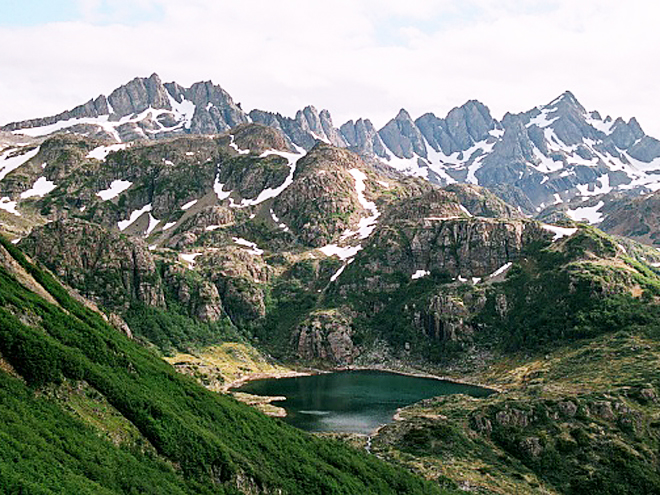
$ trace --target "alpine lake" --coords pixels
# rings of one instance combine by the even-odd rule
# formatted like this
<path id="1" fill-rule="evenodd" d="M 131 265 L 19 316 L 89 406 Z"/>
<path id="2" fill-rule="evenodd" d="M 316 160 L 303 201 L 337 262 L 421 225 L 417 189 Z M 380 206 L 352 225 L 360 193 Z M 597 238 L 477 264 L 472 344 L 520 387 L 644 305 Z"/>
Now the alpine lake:
<path id="1" fill-rule="evenodd" d="M 431 378 L 412 376 L 382 371 L 357 370 L 326 373 L 288 378 L 254 380 L 233 390 L 259 396 L 283 397 L 287 400 L 273 400 L 272 404 L 284 408 L 287 414 L 283 421 L 301 429 L 312 432 L 326 432 L 371 434 L 381 425 L 391 422 L 397 409 L 436 396 L 455 394 L 464 394 L 476 397 L 485 397 L 495 392 L 489 389 Z"/>

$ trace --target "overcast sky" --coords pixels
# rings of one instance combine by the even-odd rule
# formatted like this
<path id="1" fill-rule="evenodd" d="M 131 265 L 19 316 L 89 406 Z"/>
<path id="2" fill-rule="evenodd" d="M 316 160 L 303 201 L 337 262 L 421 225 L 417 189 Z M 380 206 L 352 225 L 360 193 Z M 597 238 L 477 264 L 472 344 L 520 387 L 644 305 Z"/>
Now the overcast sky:
<path id="1" fill-rule="evenodd" d="M 262 108 L 291 116 L 307 104 L 329 109 L 337 126 L 349 119 L 369 118 L 380 128 L 404 106 L 414 118 L 429 111 L 441 116 L 470 99 L 480 99 L 499 120 L 506 111 L 521 112 L 549 102 L 566 90 L 571 90 L 587 109 L 627 119 L 636 116 L 647 133 L 660 138 L 660 103 L 657 98 L 660 69 L 660 2 L 647 0 L 335 0 L 0 0 L 0 124 L 58 113 L 113 89 L 133 78 L 158 73 L 164 81 L 176 81 L 185 86 L 209 79 L 225 88 L 245 109 Z"/>

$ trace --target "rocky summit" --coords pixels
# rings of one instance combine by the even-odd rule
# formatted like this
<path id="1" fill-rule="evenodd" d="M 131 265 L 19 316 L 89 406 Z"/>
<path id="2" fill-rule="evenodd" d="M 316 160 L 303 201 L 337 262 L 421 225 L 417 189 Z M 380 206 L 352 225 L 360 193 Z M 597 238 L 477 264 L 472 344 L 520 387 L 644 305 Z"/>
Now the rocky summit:
<path id="1" fill-rule="evenodd" d="M 61 414 L 91 429 L 79 440 L 123 465 L 134 461 L 153 479 L 158 471 L 181 493 L 460 493 L 656 493 L 660 488 L 657 418 L 660 300 L 657 197 L 660 142 L 646 135 L 635 118 L 627 122 L 587 111 L 570 91 L 530 111 L 495 119 L 485 105 L 473 99 L 440 118 L 429 112 L 415 119 L 404 108 L 379 131 L 365 118 L 335 126 L 329 112 L 308 106 L 291 118 L 260 109 L 246 113 L 221 87 L 205 81 L 185 88 L 153 74 L 58 115 L 5 125 L 0 134 L 0 374 L 55 423 Z M 433 399 L 400 410 L 397 421 L 373 434 L 366 447 L 398 468 L 342 444 L 296 434 L 250 409 L 198 386 L 225 391 L 234 383 L 259 373 L 348 368 L 384 368 L 484 384 L 499 392 L 488 397 Z M 111 475 L 62 462 L 77 490 L 80 472 L 114 487 Z M 238 395 L 240 399 L 282 414 L 265 401 Z M 161 357 L 190 378 L 182 379 Z"/>
<path id="2" fill-rule="evenodd" d="M 567 91 L 551 102 L 517 114 L 507 113 L 501 121 L 496 120 L 482 102 L 472 100 L 450 111 L 443 119 L 429 112 L 415 119 L 404 109 L 378 131 L 368 118 L 349 121 L 335 128 L 330 112 L 309 106 L 297 112 L 293 118 L 269 111 L 255 110 L 245 113 L 226 91 L 210 82 L 199 82 L 186 89 L 175 83 L 162 83 L 157 74 L 147 78 L 136 78 L 107 96 L 101 95 L 71 110 L 52 116 L 8 124 L 1 128 L 3 132 L 35 138 L 65 131 L 116 143 L 168 138 L 182 134 L 217 134 L 249 122 L 259 123 L 280 131 L 290 152 L 300 148 L 308 151 L 319 141 L 346 148 L 407 175 L 422 177 L 436 184 L 469 183 L 486 187 L 528 215 L 557 212 L 562 215 L 596 224 L 606 217 L 607 205 L 615 194 L 634 197 L 654 191 L 657 187 L 656 171 L 660 166 L 660 141 L 645 134 L 640 125 L 634 118 L 627 122 L 585 109 L 571 92 Z"/>

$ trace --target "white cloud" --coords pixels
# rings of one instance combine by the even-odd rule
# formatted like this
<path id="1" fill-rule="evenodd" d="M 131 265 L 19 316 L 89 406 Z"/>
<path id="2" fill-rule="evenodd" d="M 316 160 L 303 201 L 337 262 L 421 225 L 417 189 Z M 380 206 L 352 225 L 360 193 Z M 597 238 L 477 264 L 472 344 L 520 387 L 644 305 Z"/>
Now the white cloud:
<path id="1" fill-rule="evenodd" d="M 381 126 L 403 106 L 415 117 L 429 110 L 440 115 L 472 98 L 487 104 L 498 119 L 507 111 L 522 111 L 547 102 L 569 88 L 587 108 L 626 118 L 637 116 L 646 131 L 660 138 L 660 111 L 656 102 L 660 37 L 660 5 L 649 1 L 561 0 L 542 2 L 527 0 L 418 0 L 410 3 L 397 0 L 339 0 L 331 2 L 245 0 L 238 2 L 207 0 L 115 0 L 111 8 L 102 0 L 81 0 L 84 21 L 0 30 L 0 44 L 13 49 L 0 51 L 3 78 L 0 82 L 1 123 L 59 112 L 112 89 L 136 76 L 147 76 L 154 72 L 184 85 L 210 79 L 226 88 L 246 109 L 257 107 L 292 115 L 306 103 L 331 110 L 336 126 L 350 118 L 368 117 Z"/>

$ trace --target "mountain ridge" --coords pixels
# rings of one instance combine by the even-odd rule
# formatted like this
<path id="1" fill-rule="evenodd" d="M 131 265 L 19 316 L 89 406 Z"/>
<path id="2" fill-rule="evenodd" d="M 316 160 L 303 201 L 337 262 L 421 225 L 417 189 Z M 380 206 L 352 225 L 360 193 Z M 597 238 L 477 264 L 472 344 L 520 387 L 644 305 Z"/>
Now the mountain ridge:
<path id="1" fill-rule="evenodd" d="M 167 138 L 182 134 L 218 134 L 248 122 L 260 123 L 282 131 L 290 151 L 301 148 L 309 151 L 318 140 L 347 148 L 404 174 L 421 177 L 440 185 L 463 182 L 485 186 L 532 217 L 551 205 L 566 205 L 567 209 L 576 210 L 592 196 L 603 196 L 606 204 L 610 191 L 634 197 L 660 189 L 660 180 L 655 173 L 660 167 L 660 141 L 646 135 L 634 117 L 627 122 L 620 118 L 602 117 L 598 111 L 587 112 L 571 91 L 566 91 L 549 103 L 521 113 L 508 113 L 498 122 L 483 103 L 473 99 L 453 109 L 443 119 L 428 111 L 415 120 L 404 108 L 378 131 L 368 119 L 351 120 L 336 127 L 328 110 L 319 111 L 311 105 L 299 110 L 293 118 L 269 111 L 255 109 L 247 113 L 219 86 L 207 80 L 185 88 L 174 82 L 163 84 L 156 73 L 148 78 L 135 78 L 106 97 L 102 95 L 68 111 L 49 117 L 7 124 L 1 128 L 3 132 L 24 133 L 36 137 L 64 131 L 122 143 L 138 140 Z"/>

